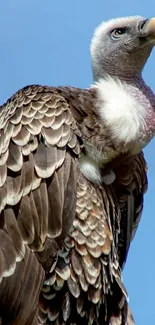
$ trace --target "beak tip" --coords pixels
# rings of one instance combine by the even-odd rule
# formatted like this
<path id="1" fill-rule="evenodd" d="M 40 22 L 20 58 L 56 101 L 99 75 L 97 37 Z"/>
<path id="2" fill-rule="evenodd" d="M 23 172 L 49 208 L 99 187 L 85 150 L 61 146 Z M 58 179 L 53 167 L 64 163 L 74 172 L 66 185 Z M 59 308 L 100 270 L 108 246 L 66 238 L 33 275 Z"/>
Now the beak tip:
<path id="1" fill-rule="evenodd" d="M 152 35 L 155 36 L 155 17 L 154 17 L 150 19 L 146 19 L 142 21 L 141 20 L 138 26 L 139 30 L 142 34 L 148 35 Z"/>
<path id="2" fill-rule="evenodd" d="M 146 20 L 141 20 L 138 24 L 138 28 L 140 32 L 142 31 L 145 25 L 148 21 L 150 19 L 144 19 Z"/>

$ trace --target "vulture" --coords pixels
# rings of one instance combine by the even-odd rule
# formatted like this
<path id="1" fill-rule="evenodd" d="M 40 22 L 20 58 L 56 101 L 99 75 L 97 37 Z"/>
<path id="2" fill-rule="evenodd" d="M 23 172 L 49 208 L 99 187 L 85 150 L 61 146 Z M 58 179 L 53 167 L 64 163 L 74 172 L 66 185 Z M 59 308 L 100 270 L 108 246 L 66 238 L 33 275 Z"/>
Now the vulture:
<path id="1" fill-rule="evenodd" d="M 142 77 L 142 71 L 155 43 L 155 18 L 148 19 L 138 16 L 113 19 L 103 23 L 95 30 L 90 47 L 93 76 L 93 84 L 87 89 L 68 87 L 53 87 L 38 85 L 30 85 L 18 91 L 0 107 L 0 324 L 5 325 L 124 325 L 134 325 L 134 320 L 128 304 L 128 295 L 122 280 L 122 270 L 125 263 L 130 245 L 137 228 L 143 208 L 143 197 L 147 187 L 147 167 L 142 151 L 155 134 L 155 97 L 152 91 L 145 83 Z"/>

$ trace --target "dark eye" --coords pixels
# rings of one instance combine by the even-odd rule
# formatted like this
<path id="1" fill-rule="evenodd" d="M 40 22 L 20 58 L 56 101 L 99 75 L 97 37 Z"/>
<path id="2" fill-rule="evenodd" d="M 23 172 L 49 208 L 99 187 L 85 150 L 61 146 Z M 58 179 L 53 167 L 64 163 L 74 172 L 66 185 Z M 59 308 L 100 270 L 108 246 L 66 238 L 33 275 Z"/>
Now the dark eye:
<path id="1" fill-rule="evenodd" d="M 124 33 L 125 35 L 126 29 L 124 28 L 116 28 L 118 29 L 114 29 L 111 33 L 111 38 L 115 40 L 119 39 Z"/>

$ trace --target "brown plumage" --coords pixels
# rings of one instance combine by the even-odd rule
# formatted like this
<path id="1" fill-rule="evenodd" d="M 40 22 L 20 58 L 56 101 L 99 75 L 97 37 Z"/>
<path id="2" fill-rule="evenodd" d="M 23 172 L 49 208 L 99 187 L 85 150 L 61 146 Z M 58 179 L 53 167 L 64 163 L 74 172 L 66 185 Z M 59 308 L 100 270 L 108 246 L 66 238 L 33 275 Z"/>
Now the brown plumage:
<path id="1" fill-rule="evenodd" d="M 127 300 L 127 293 L 121 278 L 121 272 L 127 257 L 129 247 L 138 225 L 143 207 L 143 195 L 147 188 L 146 162 L 141 151 L 155 134 L 155 96 L 142 79 L 141 72 L 155 42 L 155 18 L 148 20 L 138 16 L 113 20 L 100 26 L 95 33 L 91 47 L 92 65 L 95 82 L 91 88 L 85 90 L 68 87 L 29 86 L 19 91 L 0 107 L 0 281 L 0 320 L 2 325 L 75 325 L 135 325 Z"/>
<path id="2" fill-rule="evenodd" d="M 0 110 L 1 139 L 0 144 L 1 155 L 0 164 L 1 179 L 0 196 L 1 215 L 0 220 L 0 276 L 2 281 L 0 285 L 0 309 L 2 324 L 28 325 L 47 324 L 77 324 L 86 322 L 90 324 L 101 324 L 104 319 L 107 325 L 111 316 L 118 319 L 118 324 L 125 324 L 127 311 L 126 292 L 121 279 L 121 266 L 125 260 L 127 251 L 134 231 L 138 223 L 143 201 L 143 194 L 147 185 L 145 161 L 142 153 L 131 158 L 122 160 L 121 165 L 117 160 L 113 163 L 116 179 L 112 185 L 94 185 L 81 174 L 79 167 L 78 158 L 84 150 L 82 136 L 94 139 L 94 134 L 98 133 L 98 142 L 100 142 L 100 124 L 96 125 L 97 131 L 95 131 L 95 114 L 92 110 L 96 94 L 94 90 L 84 90 L 72 88 L 59 88 L 45 87 L 34 85 L 25 88 L 16 93 Z M 112 145 L 102 136 L 106 149 Z M 132 220 L 128 217 L 132 210 Z"/>

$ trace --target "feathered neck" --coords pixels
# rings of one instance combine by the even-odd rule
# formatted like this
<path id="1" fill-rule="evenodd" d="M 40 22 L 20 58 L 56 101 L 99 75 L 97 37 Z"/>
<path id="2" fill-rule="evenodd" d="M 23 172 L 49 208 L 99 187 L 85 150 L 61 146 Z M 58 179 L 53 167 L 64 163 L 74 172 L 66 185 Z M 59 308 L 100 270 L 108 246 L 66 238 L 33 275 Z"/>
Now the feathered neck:
<path id="1" fill-rule="evenodd" d="M 126 152 L 137 153 L 151 140 L 155 133 L 155 96 L 150 88 L 145 83 L 142 77 L 140 76 L 127 80 L 121 80 L 117 77 L 106 76 L 104 79 L 100 79 L 99 81 L 92 85 L 92 88 L 96 90 L 96 99 L 95 108 L 98 113 L 99 120 L 105 127 L 114 146 L 122 153 L 122 151 Z"/>

